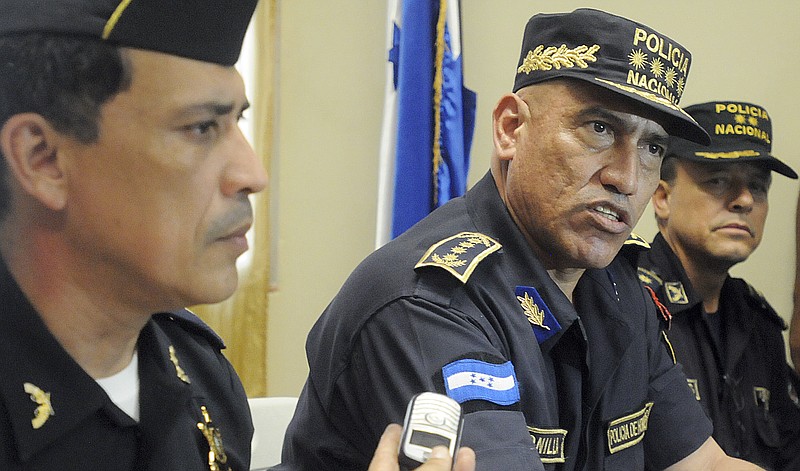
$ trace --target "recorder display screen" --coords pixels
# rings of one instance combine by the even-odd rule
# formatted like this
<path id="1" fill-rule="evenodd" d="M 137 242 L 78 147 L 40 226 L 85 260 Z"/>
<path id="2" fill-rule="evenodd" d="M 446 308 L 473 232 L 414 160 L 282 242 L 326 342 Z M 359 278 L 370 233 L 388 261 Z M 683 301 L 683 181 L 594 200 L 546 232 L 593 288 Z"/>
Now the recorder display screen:
<path id="1" fill-rule="evenodd" d="M 418 430 L 414 430 L 411 436 L 410 443 L 416 445 L 428 448 L 432 448 L 436 446 L 442 445 L 449 448 L 450 444 L 450 439 L 440 435 Z"/>

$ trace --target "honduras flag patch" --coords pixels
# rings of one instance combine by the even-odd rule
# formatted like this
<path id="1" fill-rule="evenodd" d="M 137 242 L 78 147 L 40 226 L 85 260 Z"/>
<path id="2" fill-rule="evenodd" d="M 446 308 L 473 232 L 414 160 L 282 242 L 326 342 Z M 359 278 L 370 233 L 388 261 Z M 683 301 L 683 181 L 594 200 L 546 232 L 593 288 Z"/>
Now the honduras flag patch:
<path id="1" fill-rule="evenodd" d="M 450 363 L 442 368 L 446 392 L 448 396 L 460 403 L 472 400 L 483 400 L 492 402 L 499 405 L 509 405 L 520 401 L 520 393 L 513 365 L 510 361 L 500 364 L 495 364 L 472 359 L 464 359 Z"/>

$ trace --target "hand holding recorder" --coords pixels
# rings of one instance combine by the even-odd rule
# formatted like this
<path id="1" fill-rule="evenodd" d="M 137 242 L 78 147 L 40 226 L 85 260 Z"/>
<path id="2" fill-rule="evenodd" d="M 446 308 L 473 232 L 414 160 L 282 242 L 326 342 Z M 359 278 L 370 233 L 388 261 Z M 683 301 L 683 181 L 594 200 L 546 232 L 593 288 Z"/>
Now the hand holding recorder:
<path id="1" fill-rule="evenodd" d="M 462 421 L 460 405 L 446 396 L 433 393 L 420 393 L 409 402 L 403 429 L 398 424 L 390 424 L 382 436 L 368 471 L 400 471 L 400 463 L 404 464 L 404 469 L 414 469 L 418 471 L 475 471 L 475 455 L 472 449 L 459 446 Z M 452 459 L 455 451 L 455 460 Z"/>

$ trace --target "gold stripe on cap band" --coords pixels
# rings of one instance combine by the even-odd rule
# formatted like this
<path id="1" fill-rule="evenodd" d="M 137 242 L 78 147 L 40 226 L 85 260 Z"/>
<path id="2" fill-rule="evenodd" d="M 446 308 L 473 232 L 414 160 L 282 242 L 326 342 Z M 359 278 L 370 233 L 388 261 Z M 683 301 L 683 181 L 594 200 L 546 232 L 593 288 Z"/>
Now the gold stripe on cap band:
<path id="1" fill-rule="evenodd" d="M 736 159 L 744 157 L 756 157 L 761 156 L 761 153 L 753 150 L 746 150 L 742 151 L 720 152 L 695 152 L 695 156 L 702 157 L 708 159 Z"/>
<path id="2" fill-rule="evenodd" d="M 133 0 L 122 0 L 113 13 L 107 22 L 103 30 L 102 39 L 105 40 L 109 38 L 113 30 L 122 14 L 132 1 Z"/>

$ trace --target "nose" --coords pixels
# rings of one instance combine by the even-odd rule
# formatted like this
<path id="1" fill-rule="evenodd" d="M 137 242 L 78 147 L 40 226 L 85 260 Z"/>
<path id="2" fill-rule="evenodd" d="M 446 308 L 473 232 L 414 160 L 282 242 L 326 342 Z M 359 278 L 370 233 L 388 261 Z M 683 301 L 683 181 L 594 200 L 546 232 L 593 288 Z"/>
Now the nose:
<path id="1" fill-rule="evenodd" d="M 228 150 L 228 161 L 225 171 L 225 175 L 222 192 L 228 196 L 240 193 L 250 194 L 265 190 L 268 180 L 267 174 L 262 159 L 257 154 L 242 132 L 237 126 L 232 136 L 230 146 Z"/>
<path id="2" fill-rule="evenodd" d="M 731 196 L 729 206 L 731 211 L 737 213 L 748 213 L 752 211 L 755 200 L 753 193 L 746 183 L 741 183 L 732 188 Z"/>
<path id="3" fill-rule="evenodd" d="M 638 175 L 639 167 L 638 148 L 634 145 L 620 145 L 610 156 L 610 160 L 602 169 L 600 173 L 600 179 L 601 183 L 607 190 L 617 194 L 631 196 L 635 194 L 638 189 Z"/>

